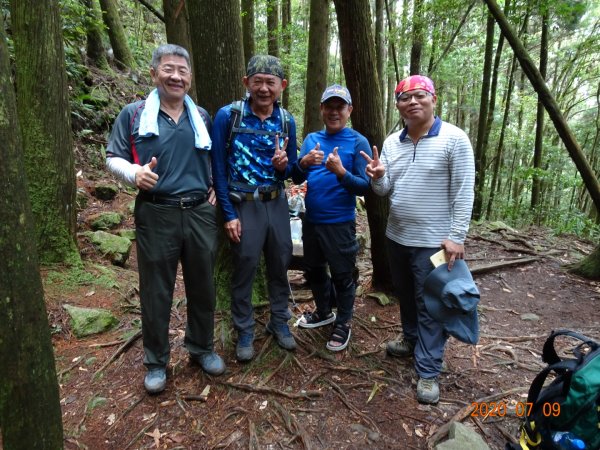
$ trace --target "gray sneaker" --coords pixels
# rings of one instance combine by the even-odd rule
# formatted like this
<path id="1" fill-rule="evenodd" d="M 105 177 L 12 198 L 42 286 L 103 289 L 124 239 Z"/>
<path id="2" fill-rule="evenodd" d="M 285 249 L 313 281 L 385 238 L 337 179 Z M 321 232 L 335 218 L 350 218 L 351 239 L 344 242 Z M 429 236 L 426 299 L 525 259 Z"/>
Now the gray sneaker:
<path id="1" fill-rule="evenodd" d="M 399 357 L 407 357 L 412 356 L 414 352 L 415 344 L 410 342 L 403 338 L 401 339 L 389 341 L 386 345 L 386 350 L 387 354 L 392 356 Z"/>
<path id="2" fill-rule="evenodd" d="M 287 350 L 295 350 L 297 345 L 293 336 L 290 331 L 287 323 L 272 324 L 272 322 L 268 322 L 266 326 L 266 332 L 273 335 L 279 346 Z"/>
<path id="3" fill-rule="evenodd" d="M 166 385 L 166 369 L 163 367 L 156 367 L 148 370 L 145 376 L 144 381 L 144 386 L 146 390 L 149 394 L 156 394 L 161 392 L 165 389 Z"/>
<path id="4" fill-rule="evenodd" d="M 417 385 L 417 399 L 419 403 L 431 404 L 435 404 L 439 402 L 439 383 L 437 377 L 425 379 L 426 378 L 419 378 Z"/>
<path id="5" fill-rule="evenodd" d="M 244 333 L 240 332 L 238 335 L 238 341 L 236 345 L 236 359 L 241 362 L 246 362 L 251 360 L 254 356 L 254 349 L 253 347 L 254 335 L 250 333 Z"/>
<path id="6" fill-rule="evenodd" d="M 208 374 L 213 376 L 217 376 L 222 374 L 225 372 L 226 368 L 225 364 L 222 358 L 215 352 L 207 353 L 194 357 L 200 365 L 203 371 Z"/>

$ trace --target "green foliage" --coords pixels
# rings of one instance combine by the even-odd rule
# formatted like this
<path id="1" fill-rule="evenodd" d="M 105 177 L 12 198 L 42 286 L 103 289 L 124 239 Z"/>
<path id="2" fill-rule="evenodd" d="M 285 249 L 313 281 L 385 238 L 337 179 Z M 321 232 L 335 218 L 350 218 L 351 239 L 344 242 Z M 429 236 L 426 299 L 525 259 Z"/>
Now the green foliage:
<path id="1" fill-rule="evenodd" d="M 66 270 L 62 267 L 56 270 L 50 270 L 44 280 L 45 284 L 59 286 L 64 289 L 70 290 L 74 290 L 84 286 L 96 286 L 109 289 L 112 288 L 119 288 L 119 284 L 115 272 L 109 268 L 99 265 L 91 264 L 87 266 L 81 265 L 71 267 Z"/>

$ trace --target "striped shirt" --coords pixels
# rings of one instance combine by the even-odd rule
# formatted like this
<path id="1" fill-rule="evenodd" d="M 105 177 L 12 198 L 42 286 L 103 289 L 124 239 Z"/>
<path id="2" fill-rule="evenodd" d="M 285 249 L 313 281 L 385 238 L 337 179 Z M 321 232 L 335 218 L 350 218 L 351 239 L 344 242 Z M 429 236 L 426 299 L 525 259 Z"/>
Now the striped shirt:
<path id="1" fill-rule="evenodd" d="M 389 136 L 384 142 L 380 159 L 386 169 L 385 176 L 372 182 L 372 188 L 375 193 L 382 196 L 390 194 L 390 210 L 386 232 L 388 238 L 402 245 L 429 248 L 438 248 L 443 240 L 449 239 L 458 244 L 463 244 L 469 227 L 474 197 L 474 186 L 475 172 L 473 151 L 467 135 L 460 128 L 436 118 L 427 135 L 420 138 L 416 144 L 408 137 L 406 128 Z"/>

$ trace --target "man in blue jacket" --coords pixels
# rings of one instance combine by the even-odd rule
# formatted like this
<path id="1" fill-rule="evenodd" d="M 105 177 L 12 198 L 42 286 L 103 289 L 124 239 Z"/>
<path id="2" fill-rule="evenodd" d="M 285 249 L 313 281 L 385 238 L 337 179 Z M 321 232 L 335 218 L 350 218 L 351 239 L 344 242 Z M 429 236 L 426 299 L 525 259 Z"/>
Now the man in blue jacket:
<path id="1" fill-rule="evenodd" d="M 356 208 L 356 195 L 364 195 L 369 188 L 369 179 L 365 172 L 366 162 L 359 152 L 371 153 L 367 139 L 359 133 L 345 126 L 352 112 L 352 100 L 348 89 L 339 85 L 332 85 L 325 90 L 321 99 L 321 114 L 326 129 L 308 135 L 304 141 L 299 158 L 292 173 L 293 182 L 300 183 L 307 179 L 306 210 L 303 226 L 303 242 L 306 276 L 314 296 L 316 310 L 303 316 L 297 324 L 303 328 L 314 328 L 334 323 L 332 334 L 325 348 L 333 351 L 345 350 L 349 342 L 356 286 L 354 276 L 356 257 L 359 248 L 356 238 L 355 216 Z M 337 316 L 331 309 L 337 303 Z M 331 277 L 327 271 L 328 264 Z"/>
<path id="2" fill-rule="evenodd" d="M 234 268 L 231 283 L 231 307 L 233 324 L 238 334 L 236 357 L 238 361 L 250 361 L 254 355 L 253 345 L 255 324 L 251 302 L 253 282 L 262 252 L 265 258 L 271 315 L 265 331 L 274 335 L 278 345 L 287 350 L 294 350 L 297 346 L 286 322 L 292 317 L 288 307 L 289 289 L 287 270 L 292 254 L 292 245 L 287 201 L 283 185 L 297 159 L 295 122 L 289 113 L 279 106 L 279 98 L 287 83 L 280 60 L 272 55 L 256 55 L 250 59 L 243 81 L 249 95 L 244 101 L 224 106 L 216 114 L 212 132 L 212 163 L 214 186 L 225 220 L 224 228 L 231 244 Z"/>

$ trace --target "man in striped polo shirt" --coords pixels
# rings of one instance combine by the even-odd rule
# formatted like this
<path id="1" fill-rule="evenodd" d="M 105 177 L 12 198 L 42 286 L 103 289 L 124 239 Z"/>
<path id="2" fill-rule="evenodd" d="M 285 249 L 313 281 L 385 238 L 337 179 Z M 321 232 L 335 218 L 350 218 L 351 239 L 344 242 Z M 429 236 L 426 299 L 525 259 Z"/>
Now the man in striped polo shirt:
<path id="1" fill-rule="evenodd" d="M 413 75 L 401 81 L 395 91 L 396 105 L 406 125 L 404 129 L 391 135 L 385 140 L 380 159 L 375 149 L 373 158 L 363 155 L 368 163 L 366 172 L 372 179 L 372 188 L 376 194 L 390 196 L 390 210 L 386 233 L 394 288 L 399 299 L 403 334 L 402 338 L 387 343 L 386 350 L 389 355 L 403 357 L 414 355 L 415 368 L 418 375 L 417 398 L 420 403 L 437 403 L 439 399 L 438 377 L 441 371 L 444 349 L 448 335 L 441 324 L 434 320 L 426 309 L 423 298 L 424 280 L 434 267 L 429 258 L 440 249 L 444 248 L 449 271 L 456 259 L 464 259 L 464 242 L 468 229 L 473 205 L 475 172 L 473 151 L 466 133 L 455 126 L 443 121 L 434 114 L 437 99 L 433 82 L 428 77 Z"/>

